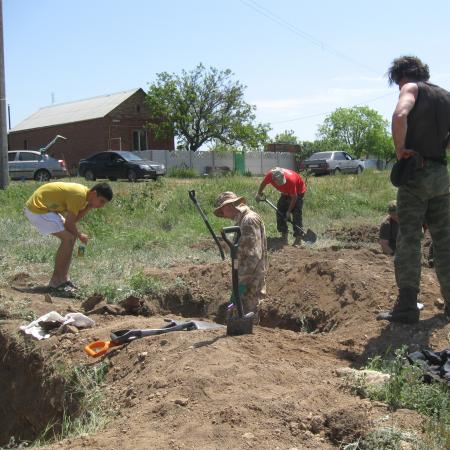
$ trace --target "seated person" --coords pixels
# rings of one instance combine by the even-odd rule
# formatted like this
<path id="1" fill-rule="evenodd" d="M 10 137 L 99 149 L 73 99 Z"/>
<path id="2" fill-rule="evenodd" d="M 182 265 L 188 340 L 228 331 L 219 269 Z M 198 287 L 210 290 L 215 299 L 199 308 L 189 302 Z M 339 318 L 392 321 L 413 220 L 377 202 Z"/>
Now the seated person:
<path id="1" fill-rule="evenodd" d="M 395 254 L 396 245 L 399 226 L 398 221 L 397 206 L 395 201 L 391 201 L 388 205 L 387 211 L 389 215 L 386 218 L 382 223 L 380 227 L 379 236 L 379 242 L 381 246 L 383 253 L 391 256 Z"/>

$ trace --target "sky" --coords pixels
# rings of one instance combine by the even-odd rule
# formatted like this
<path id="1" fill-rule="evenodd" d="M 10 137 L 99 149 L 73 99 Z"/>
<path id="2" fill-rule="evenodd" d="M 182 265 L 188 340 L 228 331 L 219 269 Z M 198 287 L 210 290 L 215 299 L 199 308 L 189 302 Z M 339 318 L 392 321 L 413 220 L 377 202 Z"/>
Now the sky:
<path id="1" fill-rule="evenodd" d="M 233 71 L 234 77 L 246 86 L 245 97 L 247 102 L 256 105 L 256 121 L 271 124 L 271 137 L 286 130 L 292 130 L 300 140 L 314 140 L 319 126 L 328 114 L 339 107 L 366 105 L 376 110 L 389 121 L 398 96 L 398 88 L 388 86 L 385 74 L 392 60 L 406 54 L 416 55 L 429 65 L 432 82 L 450 90 L 450 61 L 448 56 L 450 4 L 449 0 L 411 1 L 323 0 L 230 0 L 224 1 L 202 0 L 3 0 L 6 89 L 6 101 L 10 106 L 12 127 L 40 108 L 55 103 L 62 103 L 142 87 L 145 91 L 160 72 L 178 73 L 192 69 L 199 63 Z"/>

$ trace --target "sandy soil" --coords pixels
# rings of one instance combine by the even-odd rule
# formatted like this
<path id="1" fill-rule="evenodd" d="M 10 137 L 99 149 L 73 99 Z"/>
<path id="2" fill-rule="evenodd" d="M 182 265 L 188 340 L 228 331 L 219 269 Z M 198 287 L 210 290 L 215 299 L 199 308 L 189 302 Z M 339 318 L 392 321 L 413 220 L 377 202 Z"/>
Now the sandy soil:
<path id="1" fill-rule="evenodd" d="M 419 324 L 410 326 L 378 322 L 374 319 L 378 311 L 392 306 L 396 295 L 392 259 L 372 249 L 354 248 L 316 250 L 287 247 L 271 253 L 267 299 L 263 302 L 261 322 L 252 335 L 227 338 L 225 330 L 187 331 L 146 338 L 113 349 L 104 357 L 94 360 L 83 353 L 83 346 L 95 339 L 107 339 L 111 330 L 160 327 L 164 318 L 200 318 L 224 322 L 224 308 L 231 291 L 230 268 L 227 262 L 203 266 L 173 267 L 167 270 L 148 268 L 147 274 L 161 279 L 169 288 L 160 295 L 145 301 L 147 317 L 125 314 L 121 308 L 91 315 L 96 322 L 95 328 L 74 334 L 65 334 L 38 342 L 25 340 L 15 332 L 21 321 L 10 316 L 8 308 L 1 308 L 3 299 L 25 302 L 39 315 L 54 309 L 61 313 L 83 309 L 78 301 L 53 298 L 53 304 L 47 303 L 38 287 L 41 281 L 20 273 L 0 293 L 0 349 L 6 355 L 0 368 L 0 377 L 7 386 L 0 389 L 0 444 L 13 434 L 21 439 L 31 439 L 48 420 L 61 414 L 64 379 L 48 371 L 49 363 L 62 362 L 75 366 L 108 363 L 109 369 L 103 389 L 111 418 L 106 428 L 91 435 L 66 440 L 48 448 L 137 449 L 159 448 L 164 449 L 331 449 L 356 440 L 374 427 L 394 425 L 421 433 L 422 417 L 409 410 L 390 411 L 385 404 L 359 398 L 335 372 L 338 367 L 360 367 L 372 356 L 403 345 L 413 350 L 426 347 L 439 350 L 448 347 L 450 326 L 435 301 L 441 296 L 433 269 L 423 268 L 420 301 L 426 305 Z"/>

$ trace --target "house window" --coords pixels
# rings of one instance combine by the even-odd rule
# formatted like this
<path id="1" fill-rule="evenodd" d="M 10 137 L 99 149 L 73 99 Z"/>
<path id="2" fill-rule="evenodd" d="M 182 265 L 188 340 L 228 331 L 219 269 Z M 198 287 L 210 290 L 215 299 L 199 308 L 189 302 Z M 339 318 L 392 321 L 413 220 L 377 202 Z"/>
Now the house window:
<path id="1" fill-rule="evenodd" d="M 139 113 L 140 113 L 141 109 L 140 105 L 137 105 L 136 108 L 136 112 Z"/>
<path id="2" fill-rule="evenodd" d="M 147 140 L 147 131 L 145 130 L 134 130 L 133 133 L 133 150 L 138 151 L 146 150 L 148 149 Z"/>
<path id="3" fill-rule="evenodd" d="M 24 140 L 23 144 L 23 148 L 24 150 L 28 149 L 28 145 L 27 140 Z"/>

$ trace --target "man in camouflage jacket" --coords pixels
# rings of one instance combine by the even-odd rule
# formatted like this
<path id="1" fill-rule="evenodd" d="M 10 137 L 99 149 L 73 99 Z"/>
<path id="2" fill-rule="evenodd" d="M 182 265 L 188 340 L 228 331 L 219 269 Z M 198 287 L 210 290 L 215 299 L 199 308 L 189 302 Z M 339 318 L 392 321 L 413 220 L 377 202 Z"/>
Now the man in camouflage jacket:
<path id="1" fill-rule="evenodd" d="M 267 268 L 267 244 L 264 224 L 260 216 L 249 208 L 244 197 L 238 197 L 234 192 L 223 192 L 218 197 L 216 201 L 216 208 L 214 212 L 216 216 L 234 220 L 236 225 L 240 227 L 241 231 L 241 236 L 238 253 L 238 262 L 239 288 L 245 313 L 252 311 L 256 313 L 258 312 L 259 303 L 266 293 L 266 288 L 265 279 Z"/>

